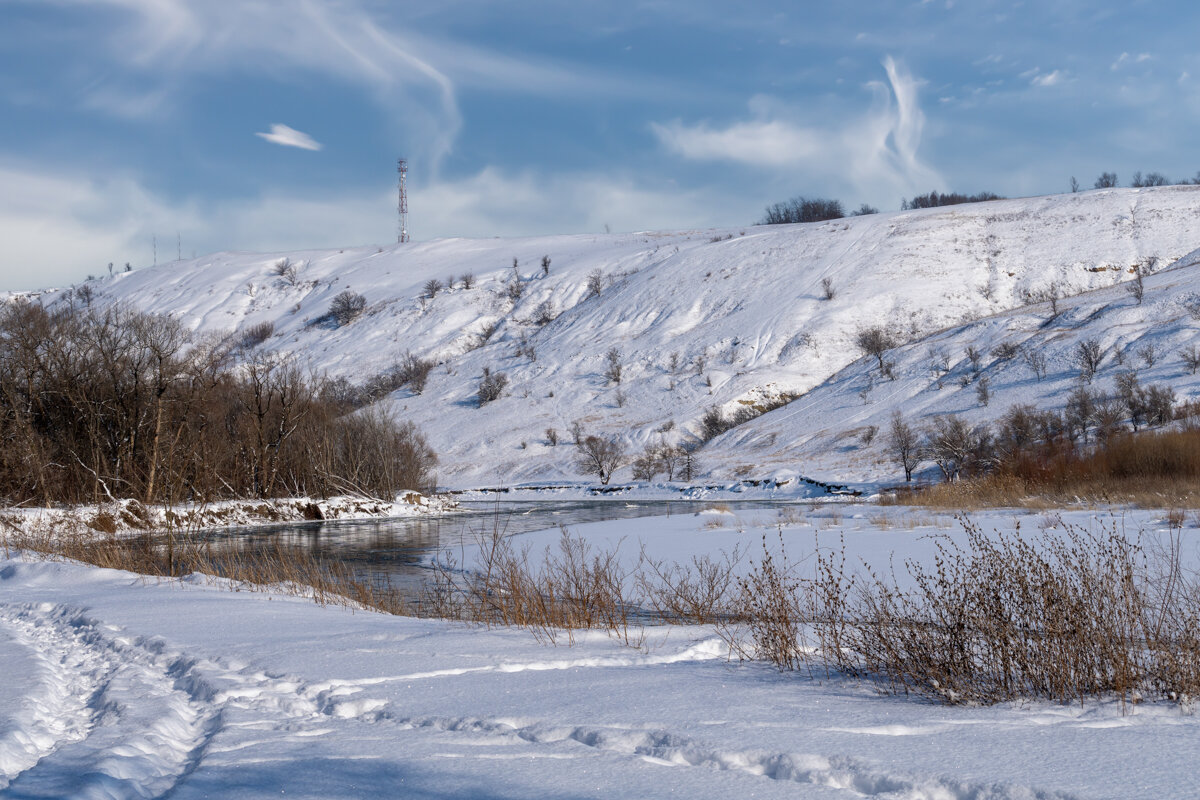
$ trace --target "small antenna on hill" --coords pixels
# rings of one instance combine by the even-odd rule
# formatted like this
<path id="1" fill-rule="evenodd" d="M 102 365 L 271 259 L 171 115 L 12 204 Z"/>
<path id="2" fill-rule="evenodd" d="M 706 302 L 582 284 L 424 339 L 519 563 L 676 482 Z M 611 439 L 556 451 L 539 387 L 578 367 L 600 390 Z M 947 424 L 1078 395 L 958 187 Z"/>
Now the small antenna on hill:
<path id="1" fill-rule="evenodd" d="M 398 201 L 399 227 L 397 243 L 405 243 L 409 242 L 407 223 L 408 209 L 406 188 L 407 164 L 406 159 L 399 159 L 397 168 L 399 176 L 398 183 Z"/>

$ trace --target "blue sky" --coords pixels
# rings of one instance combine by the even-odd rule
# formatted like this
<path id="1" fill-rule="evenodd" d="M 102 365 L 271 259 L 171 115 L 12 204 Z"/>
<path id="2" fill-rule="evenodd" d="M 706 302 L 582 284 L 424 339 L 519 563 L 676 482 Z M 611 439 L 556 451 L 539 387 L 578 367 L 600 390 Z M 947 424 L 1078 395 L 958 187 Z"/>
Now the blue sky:
<path id="1" fill-rule="evenodd" d="M 1135 169 L 1183 179 L 1200 171 L 1194 133 L 1200 120 L 1200 10 L 1185 2 L 945 2 L 790 3 L 689 0 L 531 2 L 332 0 L 0 0 L 0 291 L 76 282 L 112 263 L 149 266 L 156 235 L 159 262 L 174 260 L 178 235 L 184 257 L 223 249 L 272 250 L 394 242 L 396 157 L 410 162 L 410 229 L 414 239 L 745 225 L 757 219 L 767 204 L 801 193 L 896 210 L 902 198 L 934 189 L 1024 195 L 1063 192 L 1073 174 L 1087 188 L 1101 171 L 1115 171 L 1125 186 Z"/>

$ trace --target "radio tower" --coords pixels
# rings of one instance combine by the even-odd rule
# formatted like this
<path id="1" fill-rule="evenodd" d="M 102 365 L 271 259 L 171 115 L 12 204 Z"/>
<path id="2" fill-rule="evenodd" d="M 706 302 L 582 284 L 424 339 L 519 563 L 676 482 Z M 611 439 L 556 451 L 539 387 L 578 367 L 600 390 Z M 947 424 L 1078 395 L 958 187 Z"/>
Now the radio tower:
<path id="1" fill-rule="evenodd" d="M 398 204 L 399 222 L 398 243 L 405 243 L 409 241 L 409 236 L 407 226 L 408 207 L 406 189 L 407 161 L 399 158 L 397 167 L 399 176 L 398 185 Z"/>

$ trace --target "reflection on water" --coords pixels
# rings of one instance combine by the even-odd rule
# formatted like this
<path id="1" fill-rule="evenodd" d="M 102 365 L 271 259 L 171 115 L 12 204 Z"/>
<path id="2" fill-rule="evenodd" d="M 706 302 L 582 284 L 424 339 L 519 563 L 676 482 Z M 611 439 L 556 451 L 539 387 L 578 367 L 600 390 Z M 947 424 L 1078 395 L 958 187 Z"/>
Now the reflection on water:
<path id="1" fill-rule="evenodd" d="M 339 560 L 364 575 L 387 580 L 397 588 L 425 581 L 434 558 L 447 549 L 454 550 L 477 534 L 499 530 L 508 536 L 598 521 L 693 513 L 713 507 L 715 503 L 698 501 L 658 501 L 627 503 L 616 501 L 557 501 L 553 502 L 462 502 L 462 512 L 450 515 L 382 520 L 315 522 L 220 531 L 205 534 L 211 548 L 219 554 L 223 545 L 262 550 L 280 545 L 306 548 L 319 558 Z M 768 501 L 745 501 L 719 504 L 731 510 L 768 509 L 782 504 Z"/>

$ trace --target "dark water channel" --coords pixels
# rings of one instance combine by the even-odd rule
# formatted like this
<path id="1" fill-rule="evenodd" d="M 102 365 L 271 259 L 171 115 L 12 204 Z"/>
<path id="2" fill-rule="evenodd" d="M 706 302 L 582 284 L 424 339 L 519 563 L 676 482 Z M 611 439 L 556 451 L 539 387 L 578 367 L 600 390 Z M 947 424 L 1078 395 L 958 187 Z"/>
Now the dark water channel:
<path id="1" fill-rule="evenodd" d="M 341 561 L 362 575 L 385 580 L 397 587 L 414 587 L 428 579 L 434 558 L 446 551 L 457 551 L 463 543 L 471 543 L 478 534 L 497 530 L 508 536 L 599 521 L 696 513 L 719 504 L 711 501 L 640 501 L 636 502 L 583 500 L 542 502 L 464 502 L 455 514 L 381 520 L 314 522 L 216 531 L 205 536 L 218 555 L 223 546 L 266 550 L 280 544 L 305 548 L 320 558 Z M 719 502 L 730 510 L 764 510 L 790 505 L 776 501 Z"/>

